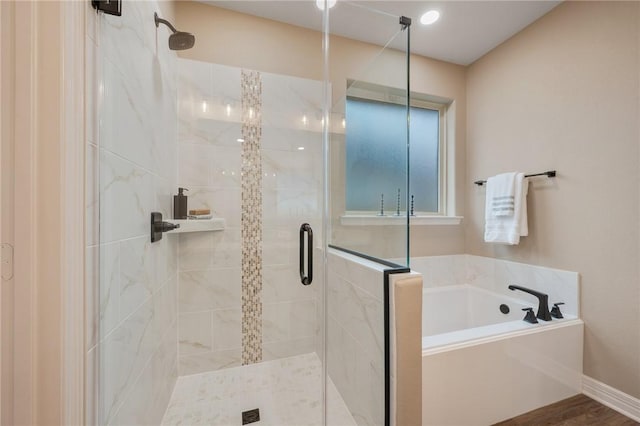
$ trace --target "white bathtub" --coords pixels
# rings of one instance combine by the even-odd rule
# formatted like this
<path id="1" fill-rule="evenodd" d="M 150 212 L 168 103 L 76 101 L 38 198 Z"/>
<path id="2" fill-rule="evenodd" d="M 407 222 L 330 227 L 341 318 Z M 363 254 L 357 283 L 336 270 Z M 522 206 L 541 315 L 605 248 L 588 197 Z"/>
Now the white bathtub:
<path id="1" fill-rule="evenodd" d="M 567 314 L 565 319 L 531 324 L 524 321 L 523 307 L 532 307 L 537 311 L 537 303 L 498 294 L 476 286 L 463 284 L 423 289 L 423 425 L 489 425 L 580 393 L 582 377 L 583 322 L 574 316 Z M 508 304 L 510 312 L 506 315 L 500 312 L 500 304 Z"/>
<path id="2" fill-rule="evenodd" d="M 501 323 L 515 322 L 519 325 L 526 326 L 518 323 L 526 314 L 521 310 L 529 306 L 516 299 L 502 296 L 484 289 L 468 285 L 454 285 L 445 287 L 427 288 L 423 290 L 423 315 L 422 322 L 423 348 L 433 348 L 452 343 L 457 343 L 501 333 L 500 326 L 494 326 Z M 503 314 L 500 309 L 501 304 L 507 306 L 510 312 Z"/>

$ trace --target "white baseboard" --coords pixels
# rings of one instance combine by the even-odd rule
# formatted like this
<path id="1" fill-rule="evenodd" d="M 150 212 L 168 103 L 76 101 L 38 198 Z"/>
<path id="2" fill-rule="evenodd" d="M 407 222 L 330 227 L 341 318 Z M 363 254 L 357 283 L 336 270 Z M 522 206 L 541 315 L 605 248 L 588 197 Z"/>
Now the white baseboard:
<path id="1" fill-rule="evenodd" d="M 596 380 L 583 374 L 583 383 L 582 390 L 585 395 L 622 414 L 636 421 L 640 422 L 640 399 L 636 398 L 610 386 Z"/>

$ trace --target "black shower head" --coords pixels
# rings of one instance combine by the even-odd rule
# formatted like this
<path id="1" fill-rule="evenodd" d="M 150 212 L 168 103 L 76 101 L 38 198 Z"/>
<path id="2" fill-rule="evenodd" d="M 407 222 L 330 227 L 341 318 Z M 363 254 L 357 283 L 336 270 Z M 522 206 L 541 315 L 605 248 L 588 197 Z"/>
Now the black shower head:
<path id="1" fill-rule="evenodd" d="M 193 47 L 195 43 L 195 36 L 191 33 L 179 31 L 168 21 L 159 17 L 157 13 L 154 13 L 154 18 L 156 27 L 159 27 L 159 24 L 162 23 L 169 27 L 173 33 L 169 37 L 168 43 L 171 50 L 184 50 L 189 49 Z"/>
<path id="2" fill-rule="evenodd" d="M 169 48 L 172 50 L 184 50 L 189 49 L 193 47 L 195 43 L 195 37 L 192 33 L 177 31 L 169 36 Z"/>

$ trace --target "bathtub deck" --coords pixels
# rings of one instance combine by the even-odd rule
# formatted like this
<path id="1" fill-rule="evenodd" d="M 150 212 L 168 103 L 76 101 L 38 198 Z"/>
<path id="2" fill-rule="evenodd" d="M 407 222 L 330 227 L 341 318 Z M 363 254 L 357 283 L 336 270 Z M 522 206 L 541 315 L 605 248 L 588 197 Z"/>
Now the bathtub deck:
<path id="1" fill-rule="evenodd" d="M 629 418 L 621 414 L 582 394 L 580 394 L 548 406 L 540 408 L 517 417 L 496 424 L 495 426 L 503 426 L 544 425 L 552 426 L 556 425 L 571 426 L 597 425 L 618 426 L 631 426 L 640 424 Z"/>

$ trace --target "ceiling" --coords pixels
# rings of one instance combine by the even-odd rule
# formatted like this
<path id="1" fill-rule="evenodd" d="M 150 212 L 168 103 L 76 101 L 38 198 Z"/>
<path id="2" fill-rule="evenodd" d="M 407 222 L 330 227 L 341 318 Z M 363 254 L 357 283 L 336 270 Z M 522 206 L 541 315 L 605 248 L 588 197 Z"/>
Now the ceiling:
<path id="1" fill-rule="evenodd" d="M 330 10 L 330 33 L 383 46 L 388 43 L 391 48 L 406 49 L 406 36 L 398 35 L 399 29 L 398 16 L 412 17 L 411 34 L 411 51 L 417 54 L 463 65 L 470 64 L 557 6 L 561 1 L 395 1 L 356 1 L 338 0 L 337 5 Z M 322 30 L 322 15 L 315 5 L 315 0 L 262 1 L 228 1 L 202 0 L 202 2 L 224 8 L 320 31 Z M 441 14 L 440 20 L 430 26 L 421 25 L 418 18 L 429 9 L 437 9 Z"/>

